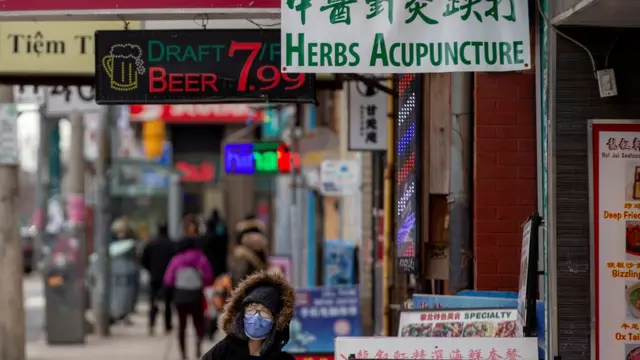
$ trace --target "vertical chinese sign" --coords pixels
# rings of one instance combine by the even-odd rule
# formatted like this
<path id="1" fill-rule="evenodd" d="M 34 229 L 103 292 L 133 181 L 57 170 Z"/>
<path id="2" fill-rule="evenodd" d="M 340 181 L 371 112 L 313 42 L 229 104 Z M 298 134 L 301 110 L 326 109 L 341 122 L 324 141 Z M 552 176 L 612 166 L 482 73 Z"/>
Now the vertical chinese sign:
<path id="1" fill-rule="evenodd" d="M 396 203 L 396 254 L 400 271 L 413 273 L 419 270 L 417 254 L 417 247 L 419 235 L 418 222 L 416 220 L 420 218 L 419 204 L 420 170 L 420 131 L 419 120 L 421 116 L 422 82 L 423 76 L 414 74 L 406 74 L 395 78 L 395 88 L 398 92 L 398 96 L 396 129 L 395 133 L 396 153 L 396 187 L 395 191 Z"/>
<path id="2" fill-rule="evenodd" d="M 388 95 L 372 86 L 370 86 L 358 81 L 354 81 L 349 84 L 349 126 L 348 143 L 350 151 L 386 151 L 387 128 L 388 100 Z"/>
<path id="3" fill-rule="evenodd" d="M 453 0 L 324 0 L 320 1 L 302 0 L 281 0 L 281 60 L 283 72 L 350 73 L 423 73 L 469 71 L 504 71 L 525 70 L 531 68 L 529 14 L 528 2 L 519 0 L 471 0 L 467 1 Z"/>
<path id="4" fill-rule="evenodd" d="M 589 125 L 589 145 L 590 201 L 592 218 L 590 223 L 591 245 L 593 253 L 591 266 L 594 289 L 591 301 L 595 302 L 594 327 L 591 332 L 595 335 L 595 360 L 603 360 L 611 358 L 635 359 L 640 356 L 640 277 L 640 121 L 610 120 L 590 120 Z"/>

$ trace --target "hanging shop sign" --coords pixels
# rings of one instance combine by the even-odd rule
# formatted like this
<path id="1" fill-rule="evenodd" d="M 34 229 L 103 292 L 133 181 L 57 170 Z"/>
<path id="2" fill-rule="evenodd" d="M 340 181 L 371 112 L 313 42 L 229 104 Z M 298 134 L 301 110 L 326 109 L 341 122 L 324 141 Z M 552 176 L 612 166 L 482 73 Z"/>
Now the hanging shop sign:
<path id="1" fill-rule="evenodd" d="M 187 2 L 171 0 L 99 0 L 89 1 L 67 0 L 51 1 L 29 0 L 5 0 L 0 11 L 0 19 L 14 19 L 18 17 L 26 17 L 30 19 L 41 20 L 45 19 L 66 20 L 70 17 L 91 19 L 102 18 L 112 19 L 119 15 L 125 15 L 127 20 L 145 17 L 177 19 L 187 19 L 193 21 L 195 15 L 206 15 L 225 14 L 227 17 L 235 13 L 243 14 L 250 13 L 257 17 L 266 14 L 279 13 L 279 1 L 275 0 L 191 0 Z"/>
<path id="2" fill-rule="evenodd" d="M 267 142 L 239 143 L 233 143 L 225 144 L 224 151 L 224 163 L 226 173 L 232 175 L 257 175 L 286 174 L 291 172 L 293 162 L 293 168 L 300 168 L 300 158 L 299 154 L 292 152 L 287 144 L 283 142 L 271 141 Z"/>
<path id="3" fill-rule="evenodd" d="M 291 322 L 291 334 L 290 339 L 284 350 L 293 354 L 322 353 L 334 353 L 334 339 L 339 336 L 358 336 L 362 335 L 359 290 L 357 285 L 352 285 L 332 288 L 321 287 L 296 290 L 296 298 L 295 315 Z"/>
<path id="4" fill-rule="evenodd" d="M 278 30 L 145 30 L 139 31 L 96 31 L 96 79 L 97 101 L 101 104 L 148 104 L 262 102 L 315 102 L 315 77 L 311 75 L 286 73 L 280 72 L 280 39 Z"/>
<path id="5" fill-rule="evenodd" d="M 98 30 L 123 29 L 123 23 L 119 21 L 94 21 L 92 22 L 3 22 L 0 26 L 0 75 L 24 76 L 33 75 L 62 76 L 93 77 L 95 68 L 94 51 L 94 33 Z M 129 29 L 135 29 L 140 27 L 140 22 L 129 22 Z M 5 2 L 0 13 L 6 11 Z"/>
<path id="6" fill-rule="evenodd" d="M 590 201 L 592 218 L 590 222 L 591 248 L 593 252 L 591 267 L 594 290 L 591 301 L 595 306 L 595 313 L 591 314 L 595 319 L 591 333 L 595 335 L 595 360 L 602 360 L 615 357 L 635 360 L 640 352 L 640 257 L 640 166 L 640 120 L 590 120 L 588 125 L 589 149 Z"/>
<path id="7" fill-rule="evenodd" d="M 437 309 L 428 309 L 406 310 L 401 312 L 398 329 L 398 337 L 452 337 L 456 338 L 491 337 L 516 337 L 516 325 L 517 311 L 513 309 L 501 309 L 478 308 L 474 309 L 457 310 Z"/>
<path id="8" fill-rule="evenodd" d="M 330 1 L 325 4 L 306 0 L 282 0 L 282 60 L 283 70 L 294 72 L 341 73 L 414 73 L 493 71 L 506 71 L 531 69 L 529 14 L 528 2 L 512 0 L 496 1 L 416 1 Z"/>
<path id="9" fill-rule="evenodd" d="M 365 85 L 363 82 L 350 82 L 349 87 L 349 149 L 353 151 L 382 151 L 386 150 L 387 127 L 388 101 L 388 95 L 372 86 Z"/>
<path id="10" fill-rule="evenodd" d="M 91 86 L 55 86 L 48 89 L 48 94 L 46 98 L 46 102 L 45 111 L 48 116 L 66 116 L 74 111 L 86 113 L 91 112 L 97 112 L 101 111 L 101 107 L 95 102 L 95 89 Z"/>
<path id="11" fill-rule="evenodd" d="M 357 192 L 361 185 L 361 171 L 360 164 L 355 161 L 325 160 L 321 163 L 320 169 L 321 191 L 324 196 L 342 196 L 351 195 Z"/>
<path id="12" fill-rule="evenodd" d="M 396 78 L 395 87 L 399 91 L 398 106 L 398 119 L 396 123 L 395 139 L 396 177 L 396 218 L 397 230 L 395 238 L 397 248 L 396 252 L 400 271 L 414 273 L 419 270 L 417 252 L 417 247 L 419 235 L 419 223 L 415 220 L 420 217 L 419 200 L 420 178 L 419 180 L 421 158 L 416 158 L 421 155 L 419 123 L 422 110 L 417 99 L 422 99 L 422 76 L 414 74 L 406 74 Z"/>
<path id="13" fill-rule="evenodd" d="M 14 85 L 14 97 L 21 103 L 36 103 L 40 105 L 45 105 L 45 115 L 53 117 L 61 117 L 68 116 L 71 112 L 76 111 L 84 113 L 98 112 L 102 109 L 95 101 L 95 92 L 93 86 L 52 86 Z"/>
<path id="14" fill-rule="evenodd" d="M 174 124 L 244 124 L 253 119 L 258 122 L 262 117 L 261 111 L 255 111 L 247 104 L 175 104 L 171 105 L 133 105 L 129 106 L 132 121 L 149 121 L 158 119 L 162 119 L 165 123 Z"/>
<path id="15" fill-rule="evenodd" d="M 337 337 L 335 341 L 335 355 L 338 359 L 345 360 L 352 358 L 359 359 L 469 359 L 475 360 L 488 359 L 517 360 L 532 360 L 537 359 L 537 346 L 535 338 L 428 338 L 406 337 Z"/>

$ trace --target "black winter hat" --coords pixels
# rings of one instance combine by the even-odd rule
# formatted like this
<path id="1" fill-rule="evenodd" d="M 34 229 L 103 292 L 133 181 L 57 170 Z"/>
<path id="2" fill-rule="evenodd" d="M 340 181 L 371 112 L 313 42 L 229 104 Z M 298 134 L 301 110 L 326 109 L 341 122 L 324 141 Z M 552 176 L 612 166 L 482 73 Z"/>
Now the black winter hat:
<path id="1" fill-rule="evenodd" d="M 279 313 L 282 309 L 283 305 L 282 295 L 280 289 L 274 286 L 263 285 L 257 287 L 250 291 L 248 295 L 243 299 L 242 304 L 245 306 L 251 303 L 257 303 L 261 304 L 271 311 L 274 316 Z"/>

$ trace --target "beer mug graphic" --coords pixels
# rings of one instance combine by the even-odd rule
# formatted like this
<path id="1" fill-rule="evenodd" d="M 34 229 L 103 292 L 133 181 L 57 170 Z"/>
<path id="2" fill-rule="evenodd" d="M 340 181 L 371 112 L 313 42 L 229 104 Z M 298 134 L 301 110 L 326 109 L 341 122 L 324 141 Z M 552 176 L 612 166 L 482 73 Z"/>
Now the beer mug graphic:
<path id="1" fill-rule="evenodd" d="M 142 51 L 139 45 L 132 44 L 116 44 L 111 47 L 110 53 L 102 58 L 102 65 L 106 73 L 110 80 L 110 87 L 114 90 L 123 92 L 132 91 L 138 88 L 138 77 L 145 73 L 144 63 L 142 59 Z"/>

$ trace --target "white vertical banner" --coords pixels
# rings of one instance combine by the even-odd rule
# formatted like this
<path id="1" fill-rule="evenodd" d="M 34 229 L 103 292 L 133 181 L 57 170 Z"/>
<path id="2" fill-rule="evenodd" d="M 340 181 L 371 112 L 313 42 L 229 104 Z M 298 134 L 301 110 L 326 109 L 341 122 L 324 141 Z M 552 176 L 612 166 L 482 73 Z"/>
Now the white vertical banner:
<path id="1" fill-rule="evenodd" d="M 19 165 L 19 156 L 18 135 L 17 122 L 18 112 L 15 104 L 0 104 L 0 165 Z"/>
<path id="2" fill-rule="evenodd" d="M 348 146 L 350 151 L 382 151 L 386 150 L 387 127 L 388 101 L 388 95 L 382 91 L 359 81 L 354 81 L 349 83 L 349 111 L 348 134 Z"/>

